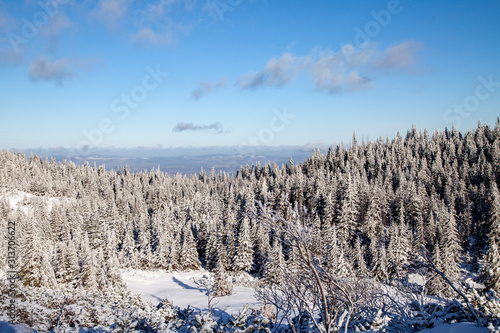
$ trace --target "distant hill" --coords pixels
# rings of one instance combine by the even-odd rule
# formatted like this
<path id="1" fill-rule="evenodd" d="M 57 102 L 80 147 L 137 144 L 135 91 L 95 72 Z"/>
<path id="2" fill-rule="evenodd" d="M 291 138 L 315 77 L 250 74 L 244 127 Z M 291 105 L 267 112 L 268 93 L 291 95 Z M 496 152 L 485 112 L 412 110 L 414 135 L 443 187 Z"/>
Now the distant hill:
<path id="1" fill-rule="evenodd" d="M 288 162 L 291 157 L 297 163 L 302 162 L 310 156 L 314 147 L 304 146 L 283 146 L 281 147 L 247 147 L 243 148 L 233 147 L 183 148 L 149 148 L 145 147 L 127 148 L 103 148 L 95 149 L 91 155 L 85 157 L 79 156 L 76 152 L 59 147 L 47 149 L 40 148 L 23 150 L 28 157 L 31 152 L 44 158 L 54 158 L 57 162 L 71 161 L 78 165 L 88 162 L 91 166 L 104 164 L 107 170 L 113 169 L 117 170 L 126 166 L 130 171 L 137 172 L 160 168 L 160 170 L 172 175 L 179 173 L 186 175 L 196 174 L 203 170 L 209 174 L 213 168 L 217 174 L 221 171 L 232 175 L 242 166 L 255 164 L 259 162 L 262 164 L 275 163 L 279 166 Z M 322 151 L 327 149 L 323 146 Z"/>

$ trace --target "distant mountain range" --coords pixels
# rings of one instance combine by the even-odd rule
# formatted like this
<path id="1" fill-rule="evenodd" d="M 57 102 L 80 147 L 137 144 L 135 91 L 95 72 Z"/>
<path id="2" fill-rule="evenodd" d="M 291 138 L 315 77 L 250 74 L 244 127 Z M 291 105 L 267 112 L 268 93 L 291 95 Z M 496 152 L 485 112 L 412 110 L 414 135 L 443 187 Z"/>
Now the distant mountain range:
<path id="1" fill-rule="evenodd" d="M 105 165 L 107 170 L 113 169 L 117 170 L 126 166 L 130 171 L 136 172 L 160 168 L 160 170 L 172 175 L 179 173 L 185 175 L 197 174 L 203 169 L 208 175 L 213 168 L 217 174 L 221 171 L 232 175 L 242 166 L 255 164 L 259 161 L 261 165 L 274 162 L 279 166 L 288 162 L 291 157 L 295 163 L 302 162 L 312 154 L 314 148 L 319 148 L 323 153 L 329 148 L 325 146 L 318 146 L 307 145 L 305 146 L 258 146 L 240 147 L 234 146 L 214 147 L 165 148 L 160 146 L 150 147 L 118 148 L 113 147 L 103 148 L 94 148 L 88 156 L 79 155 L 76 150 L 70 150 L 62 147 L 27 149 L 22 151 L 28 156 L 32 153 L 44 158 L 53 158 L 59 162 L 66 160 L 82 166 L 86 161 L 91 165 Z"/>

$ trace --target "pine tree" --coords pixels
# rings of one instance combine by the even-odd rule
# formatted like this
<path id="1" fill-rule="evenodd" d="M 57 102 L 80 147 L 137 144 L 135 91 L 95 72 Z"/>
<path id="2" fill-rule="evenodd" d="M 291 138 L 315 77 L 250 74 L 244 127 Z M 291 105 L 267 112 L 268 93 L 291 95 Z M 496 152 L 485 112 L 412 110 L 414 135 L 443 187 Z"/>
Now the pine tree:
<path id="1" fill-rule="evenodd" d="M 207 267 L 208 270 L 212 270 L 215 269 L 218 254 L 218 250 L 221 245 L 221 243 L 219 239 L 217 231 L 213 230 L 209 233 L 205 254 L 205 258 Z"/>
<path id="2" fill-rule="evenodd" d="M 445 293 L 447 286 L 441 277 L 434 273 L 431 278 L 428 282 L 428 290 L 432 293 L 441 296 Z M 436 245 L 432 256 L 432 260 L 437 269 L 442 271 L 443 265 L 441 260 L 442 258 L 440 247 Z"/>
<path id="3" fill-rule="evenodd" d="M 368 271 L 363 253 L 363 251 L 361 247 L 361 243 L 359 237 L 356 240 L 354 250 L 354 267 L 356 270 L 358 276 L 363 278 L 369 276 Z"/>
<path id="4" fill-rule="evenodd" d="M 229 295 L 232 293 L 233 287 L 231 282 L 227 280 L 226 276 L 226 272 L 223 260 L 224 256 L 219 254 L 216 264 L 215 272 L 214 291 L 214 296 L 220 297 Z"/>
<path id="5" fill-rule="evenodd" d="M 38 236 L 38 231 L 35 226 L 35 222 L 31 217 L 20 214 L 18 210 L 19 218 L 17 225 L 24 224 L 22 245 L 20 248 L 20 264 L 19 275 L 24 285 L 38 287 L 44 287 L 51 288 L 56 285 L 55 276 L 53 269 L 50 263 L 49 252 Z M 23 221 L 23 223 L 19 223 L 19 219 Z"/>
<path id="6" fill-rule="evenodd" d="M 359 199 L 358 195 L 356 191 L 356 185 L 349 173 L 346 183 L 344 187 L 344 192 L 342 198 L 340 219 L 338 225 L 338 237 L 343 241 L 350 243 L 354 236 L 357 228 L 359 215 Z"/>
<path id="7" fill-rule="evenodd" d="M 326 270 L 335 277 L 340 278 L 346 278 L 352 274 L 352 269 L 345 255 L 344 250 L 338 243 L 335 229 L 333 227 L 329 229 L 328 236 L 327 251 L 325 261 Z"/>
<path id="8" fill-rule="evenodd" d="M 409 233 L 405 225 L 397 225 L 396 223 L 392 223 L 390 227 L 390 237 L 388 249 L 388 253 L 387 257 L 390 264 L 391 269 L 391 273 L 398 277 L 402 275 L 402 269 L 404 265 L 408 262 L 409 256 L 409 241 L 407 237 Z"/>
<path id="9" fill-rule="evenodd" d="M 177 235 L 172 237 L 172 241 L 170 245 L 169 246 L 167 269 L 169 271 L 174 271 L 180 269 L 181 269 L 179 254 L 180 246 L 180 235 Z"/>
<path id="10" fill-rule="evenodd" d="M 380 243 L 377 248 L 377 256 L 375 260 L 374 265 L 370 273 L 371 277 L 381 282 L 386 282 L 389 278 L 389 274 L 387 269 L 389 265 L 387 259 L 385 245 L 382 243 Z"/>
<path id="11" fill-rule="evenodd" d="M 80 257 L 80 285 L 89 290 L 97 290 L 98 286 L 96 278 L 96 264 L 95 251 L 91 250 L 88 242 L 88 237 L 86 232 L 84 236 Z"/>
<path id="12" fill-rule="evenodd" d="M 490 203 L 489 222 L 488 245 L 488 249 L 485 256 L 485 266 L 483 269 L 483 277 L 487 287 L 496 291 L 500 291 L 500 252 L 498 248 L 498 245 L 500 241 L 500 194 L 497 185 L 493 183 L 490 190 Z"/>
<path id="13" fill-rule="evenodd" d="M 486 256 L 486 264 L 483 270 L 483 277 L 487 288 L 494 290 L 498 292 L 500 291 L 500 252 L 497 244 L 494 237 L 492 237 L 489 243 L 489 247 Z"/>
<path id="14" fill-rule="evenodd" d="M 283 281 L 285 270 L 285 266 L 286 266 L 282 250 L 282 244 L 280 240 L 275 236 L 273 240 L 273 244 L 270 255 L 264 267 L 264 277 L 268 282 L 278 284 L 282 283 Z"/>
<path id="15" fill-rule="evenodd" d="M 244 217 L 240 225 L 240 230 L 237 242 L 237 247 L 235 255 L 233 259 L 233 267 L 235 271 L 249 272 L 252 267 L 253 261 L 253 250 L 252 243 L 250 238 L 250 234 L 248 222 L 248 218 Z"/>
<path id="16" fill-rule="evenodd" d="M 441 222 L 443 226 L 441 241 L 439 245 L 441 250 L 442 260 L 441 258 L 443 272 L 450 280 L 455 281 L 459 278 L 460 274 L 459 264 L 460 265 L 461 246 L 459 240 L 456 222 L 453 206 L 450 211 L 444 210 L 441 214 Z"/>
<path id="17" fill-rule="evenodd" d="M 267 259 L 270 255 L 271 250 L 270 245 L 269 233 L 265 227 L 259 223 L 257 227 L 256 237 L 254 239 L 254 269 L 261 277 L 264 273 L 264 267 Z"/>
<path id="18" fill-rule="evenodd" d="M 183 228 L 182 235 L 182 242 L 180 255 L 181 265 L 181 270 L 195 270 L 200 268 L 201 264 L 199 260 L 195 241 L 194 240 L 191 228 L 187 223 Z"/>
<path id="19" fill-rule="evenodd" d="M 74 285 L 78 282 L 76 280 L 79 273 L 80 269 L 78 262 L 78 257 L 74 243 L 71 239 L 67 244 L 67 252 L 65 258 L 65 278 L 64 282 L 69 283 Z"/>

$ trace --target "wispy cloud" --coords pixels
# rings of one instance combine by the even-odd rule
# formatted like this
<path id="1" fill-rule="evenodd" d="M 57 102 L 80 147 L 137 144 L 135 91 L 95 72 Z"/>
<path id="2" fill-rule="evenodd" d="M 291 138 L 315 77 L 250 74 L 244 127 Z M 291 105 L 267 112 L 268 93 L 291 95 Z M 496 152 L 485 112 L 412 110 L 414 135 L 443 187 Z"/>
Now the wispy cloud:
<path id="1" fill-rule="evenodd" d="M 218 134 L 220 134 L 224 132 L 224 128 L 222 124 L 220 122 L 216 122 L 212 124 L 208 125 L 196 125 L 193 123 L 189 123 L 179 122 L 172 130 L 173 132 L 194 131 L 201 131 L 212 130 L 216 132 Z"/>
<path id="2" fill-rule="evenodd" d="M 191 94 L 192 99 L 196 100 L 200 99 L 204 95 L 212 93 L 215 89 L 223 89 L 227 80 L 227 76 L 226 78 L 225 76 L 220 78 L 216 84 L 212 84 L 211 82 L 207 81 L 200 82 L 198 87 L 193 90 Z"/>
<path id="3" fill-rule="evenodd" d="M 220 78 L 216 85 L 216 88 L 224 88 L 227 80 L 227 77 L 225 76 Z"/>
<path id="4" fill-rule="evenodd" d="M 371 80 L 366 75 L 362 75 L 358 72 L 363 65 L 364 64 L 360 63 L 353 67 L 351 62 L 349 64 L 344 56 L 341 52 L 334 53 L 330 52 L 322 52 L 314 63 L 310 66 L 310 73 L 316 90 L 321 91 L 326 91 L 331 94 L 334 94 L 343 91 L 356 91 L 368 88 L 371 86 Z M 357 59 L 358 63 L 362 59 Z"/>
<path id="5" fill-rule="evenodd" d="M 107 25 L 109 29 L 114 30 L 118 28 L 119 22 L 126 14 L 130 4 L 130 0 L 99 0 L 97 6 L 92 13 L 93 17 Z"/>
<path id="6" fill-rule="evenodd" d="M 346 57 L 346 49 L 335 52 L 328 50 L 319 52 L 315 49 L 307 56 L 300 57 L 287 52 L 278 58 L 271 58 L 262 71 L 246 73 L 240 76 L 237 83 L 240 88 L 250 90 L 265 86 L 281 87 L 293 81 L 302 73 L 310 76 L 316 90 L 334 94 L 342 92 L 352 92 L 372 88 L 377 75 L 386 75 L 394 73 L 402 73 L 406 74 L 416 72 L 418 52 L 423 49 L 423 44 L 415 41 L 406 41 L 399 44 L 380 50 L 377 44 L 373 43 L 367 45 L 361 50 Z M 344 47 L 349 48 L 350 44 Z"/>
<path id="7" fill-rule="evenodd" d="M 144 46 L 158 46 L 166 44 L 170 44 L 173 43 L 173 36 L 171 31 L 166 31 L 161 34 L 155 31 L 149 27 L 141 27 L 137 32 L 132 35 L 132 42 L 139 45 Z"/>
<path id="8" fill-rule="evenodd" d="M 203 15 L 206 15 L 204 2 L 199 0 L 156 0 L 144 1 L 122 0 L 98 0 L 96 4 L 91 4 L 91 17 L 98 22 L 103 23 L 111 31 L 128 31 L 128 37 L 130 42 L 136 45 L 144 47 L 156 47 L 166 45 L 175 45 L 178 40 L 190 34 L 192 30 L 203 22 Z"/>
<path id="9" fill-rule="evenodd" d="M 68 58 L 64 58 L 52 61 L 47 59 L 48 58 L 41 57 L 32 62 L 29 68 L 29 74 L 30 78 L 33 82 L 44 81 L 51 81 L 58 85 L 62 85 L 64 81 L 77 76 L 75 69 L 89 69 L 93 66 L 94 60 L 77 60 Z"/>
<path id="10" fill-rule="evenodd" d="M 40 10 L 36 14 L 43 14 L 47 21 L 42 24 L 34 22 L 35 15 L 22 18 L 24 19 L 15 18 L 17 13 L 15 8 L 8 12 L 0 8 L 0 64 L 13 65 L 23 63 L 26 55 L 41 45 L 48 52 L 53 53 L 59 46 L 61 33 L 74 25 L 65 12 L 66 7 L 54 1 L 54 4 L 45 4 L 51 8 L 51 16 L 42 11 L 36 2 L 29 3 L 24 1 L 23 6 L 31 6 L 35 9 Z"/>
<path id="11" fill-rule="evenodd" d="M 417 63 L 417 55 L 419 51 L 423 49 L 423 44 L 412 40 L 410 40 L 387 48 L 373 64 L 374 69 L 392 72 L 394 71 L 405 72 L 413 72 Z"/>
<path id="12" fill-rule="evenodd" d="M 53 51 L 59 47 L 59 38 L 62 32 L 67 29 L 72 27 L 73 23 L 68 17 L 68 16 L 63 13 L 59 13 L 59 14 L 55 16 L 50 20 L 48 25 L 42 30 L 42 33 L 47 40 L 49 46 L 49 50 Z"/>
<path id="13" fill-rule="evenodd" d="M 158 1 L 148 1 L 144 7 L 136 12 L 133 22 L 136 28 L 136 32 L 132 34 L 131 40 L 136 44 L 143 46 L 152 46 L 171 45 L 175 44 L 178 38 L 189 35 L 192 29 L 197 25 L 199 20 L 197 17 L 195 9 L 198 7 L 195 0 L 160 0 Z"/>
<path id="14" fill-rule="evenodd" d="M 22 43 L 16 40 L 11 36 L 8 35 L 13 32 L 19 30 L 15 20 L 6 12 L 0 8 L 0 64 L 9 65 L 16 65 L 22 63 L 24 60 L 24 48 Z"/>
<path id="15" fill-rule="evenodd" d="M 273 58 L 269 60 L 264 69 L 258 72 L 250 72 L 243 75 L 238 79 L 237 85 L 243 89 L 254 89 L 263 86 L 271 86 L 280 87 L 294 80 L 301 66 L 300 65 L 302 60 L 288 52 L 283 54 L 280 58 Z"/>

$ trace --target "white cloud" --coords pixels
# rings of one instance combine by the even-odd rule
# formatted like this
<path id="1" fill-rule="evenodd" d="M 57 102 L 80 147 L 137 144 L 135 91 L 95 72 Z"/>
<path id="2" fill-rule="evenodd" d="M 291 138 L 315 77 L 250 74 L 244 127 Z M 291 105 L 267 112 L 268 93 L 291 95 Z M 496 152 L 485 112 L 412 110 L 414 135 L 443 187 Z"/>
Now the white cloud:
<path id="1" fill-rule="evenodd" d="M 218 122 L 213 123 L 209 125 L 196 125 L 193 123 L 186 123 L 180 122 L 173 128 L 173 132 L 195 131 L 199 131 L 214 130 L 216 134 L 220 134 L 224 132 L 224 128 L 222 124 Z"/>
<path id="2" fill-rule="evenodd" d="M 110 29 L 116 29 L 118 25 L 119 20 L 124 17 L 128 9 L 130 0 L 99 0 L 97 7 L 92 13 L 94 17 L 100 21 L 105 23 Z"/>
<path id="3" fill-rule="evenodd" d="M 378 70 L 389 71 L 413 72 L 417 63 L 417 54 L 423 47 L 422 43 L 411 40 L 387 48 L 373 64 L 373 68 Z"/>
<path id="4" fill-rule="evenodd" d="M 329 50 L 321 52 L 314 50 L 306 57 L 300 57 L 287 52 L 279 58 L 272 58 L 260 72 L 249 72 L 240 76 L 236 85 L 243 89 L 253 89 L 264 86 L 280 87 L 293 81 L 301 72 L 310 75 L 316 90 L 323 91 L 333 94 L 348 91 L 352 92 L 372 88 L 377 75 L 387 75 L 393 73 L 412 73 L 416 71 L 417 59 L 418 52 L 423 48 L 423 44 L 413 41 L 406 41 L 380 51 L 377 44 L 371 43 L 358 50 L 349 44 L 337 52 Z"/>
<path id="5" fill-rule="evenodd" d="M 199 99 L 206 94 L 210 94 L 211 93 L 215 90 L 224 88 L 227 77 L 223 76 L 225 77 L 221 77 L 215 85 L 208 81 L 204 81 L 199 83 L 199 86 L 192 91 L 191 95 L 192 99 L 197 100 Z"/>
<path id="6" fill-rule="evenodd" d="M 194 13 L 196 1 L 192 0 L 161 0 L 159 1 L 148 1 L 142 9 L 137 10 L 133 22 L 136 28 L 136 32 L 132 36 L 132 42 L 144 46 L 153 46 L 170 45 L 174 44 L 179 37 L 188 35 L 199 19 Z"/>
<path id="7" fill-rule="evenodd" d="M 249 72 L 239 77 L 237 84 L 243 89 L 254 89 L 263 86 L 271 86 L 280 87 L 294 80 L 301 67 L 302 60 L 292 54 L 287 52 L 277 59 L 273 58 L 269 60 L 264 69 L 258 72 Z"/>
<path id="8" fill-rule="evenodd" d="M 29 72 L 30 78 L 34 81 L 53 81 L 60 85 L 61 85 L 63 81 L 69 78 L 76 76 L 76 74 L 69 69 L 70 65 L 70 60 L 67 58 L 60 59 L 52 62 L 46 59 L 41 58 L 36 60 L 31 64 L 29 68 Z"/>
<path id="9" fill-rule="evenodd" d="M 157 46 L 165 44 L 172 44 L 173 40 L 171 32 L 167 31 L 163 35 L 156 32 L 148 27 L 141 27 L 136 33 L 132 35 L 132 41 L 137 44 L 145 46 L 150 45 Z"/>
<path id="10" fill-rule="evenodd" d="M 9 65 L 14 65 L 22 63 L 24 60 L 24 47 L 23 43 L 14 41 L 12 36 L 8 34 L 18 29 L 16 22 L 9 14 L 5 12 L 0 9 L 0 64 Z"/>
<path id="11" fill-rule="evenodd" d="M 33 82 L 44 81 L 51 81 L 58 85 L 62 85 L 64 81 L 77 76 L 75 69 L 81 68 L 88 69 L 92 67 L 94 60 L 78 60 L 67 58 L 51 61 L 43 57 L 41 57 L 32 62 L 29 68 L 29 74 L 30 78 Z"/>
<path id="12" fill-rule="evenodd" d="M 62 32 L 67 29 L 73 26 L 73 22 L 63 13 L 59 13 L 59 14 L 55 16 L 50 20 L 48 25 L 41 31 L 44 36 L 48 41 L 49 45 L 49 49 L 53 51 L 59 46 L 59 37 Z"/>
<path id="13" fill-rule="evenodd" d="M 218 82 L 216 86 L 217 88 L 221 88 L 225 87 L 226 81 L 227 81 L 227 77 L 225 76 L 223 77 L 221 77 Z"/>
<path id="14" fill-rule="evenodd" d="M 349 63 L 341 52 L 334 53 L 330 52 L 324 52 L 319 55 L 319 59 L 311 65 L 310 72 L 312 76 L 312 80 L 315 85 L 316 90 L 321 91 L 326 91 L 331 94 L 337 93 L 343 91 L 356 91 L 368 88 L 371 86 L 371 81 L 367 76 L 363 76 L 358 73 L 358 67 L 363 67 L 365 64 L 368 58 L 363 62 L 357 61 L 355 67 L 353 63 Z"/>

